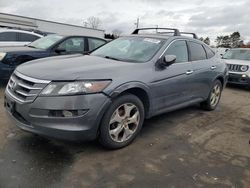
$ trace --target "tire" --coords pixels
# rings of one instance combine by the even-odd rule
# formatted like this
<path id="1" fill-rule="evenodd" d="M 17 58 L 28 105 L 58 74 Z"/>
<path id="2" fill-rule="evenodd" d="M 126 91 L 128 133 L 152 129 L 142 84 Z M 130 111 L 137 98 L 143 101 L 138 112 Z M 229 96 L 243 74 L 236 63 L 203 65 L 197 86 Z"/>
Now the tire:
<path id="1" fill-rule="evenodd" d="M 211 111 L 216 109 L 216 108 L 219 103 L 221 97 L 222 89 L 222 84 L 220 80 L 215 80 L 212 86 L 208 97 L 207 100 L 201 103 L 201 107 L 205 110 Z"/>
<path id="2" fill-rule="evenodd" d="M 100 144 L 109 149 L 118 149 L 126 146 L 130 144 L 136 137 L 140 131 L 142 127 L 144 121 L 145 113 L 144 106 L 141 100 L 137 96 L 130 94 L 126 94 L 118 97 L 114 99 L 112 103 L 104 115 L 100 127 L 100 131 L 99 140 Z"/>

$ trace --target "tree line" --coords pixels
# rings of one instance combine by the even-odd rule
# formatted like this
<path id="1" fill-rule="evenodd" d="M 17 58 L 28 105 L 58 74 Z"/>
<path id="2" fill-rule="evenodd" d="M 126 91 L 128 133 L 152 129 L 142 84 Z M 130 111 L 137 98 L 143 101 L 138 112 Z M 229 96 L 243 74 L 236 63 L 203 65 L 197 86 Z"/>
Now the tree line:
<path id="1" fill-rule="evenodd" d="M 215 40 L 216 46 L 218 48 L 239 48 L 237 47 L 246 48 L 250 48 L 250 43 L 249 41 L 246 45 L 244 42 L 241 38 L 241 34 L 237 31 L 229 35 L 223 35 L 217 36 Z M 208 37 L 205 38 L 201 37 L 200 40 L 204 42 L 209 45 L 210 45 L 210 38 Z"/>

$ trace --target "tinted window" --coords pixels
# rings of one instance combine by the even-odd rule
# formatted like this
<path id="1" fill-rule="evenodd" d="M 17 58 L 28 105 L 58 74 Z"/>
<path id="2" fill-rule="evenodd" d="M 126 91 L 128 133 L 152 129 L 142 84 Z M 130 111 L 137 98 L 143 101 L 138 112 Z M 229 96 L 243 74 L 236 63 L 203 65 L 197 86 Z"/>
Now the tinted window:
<path id="1" fill-rule="evenodd" d="M 206 54 L 204 49 L 202 45 L 194 42 L 189 42 L 189 45 L 191 57 L 191 61 L 203 60 L 206 59 Z"/>
<path id="2" fill-rule="evenodd" d="M 212 58 L 215 54 L 209 47 L 205 46 L 204 47 L 206 51 L 207 55 L 208 60 L 209 59 Z"/>
<path id="3" fill-rule="evenodd" d="M 106 43 L 104 40 L 97 39 L 93 38 L 88 38 L 89 50 L 90 51 L 91 51 Z"/>
<path id="4" fill-rule="evenodd" d="M 2 32 L 4 33 L 0 33 L 0 41 L 17 41 L 17 33 L 15 32 Z"/>
<path id="5" fill-rule="evenodd" d="M 167 50 L 165 55 L 175 55 L 176 57 L 176 63 L 183 62 L 187 62 L 188 60 L 188 55 L 187 46 L 185 41 L 177 41 L 173 43 L 172 43 L 168 49 Z"/>
<path id="6" fill-rule="evenodd" d="M 38 36 L 25 33 L 18 33 L 18 37 L 19 41 L 28 42 L 32 42 L 38 39 L 39 37 Z"/>
<path id="7" fill-rule="evenodd" d="M 71 38 L 67 39 L 58 46 L 58 48 L 66 50 L 66 52 L 80 52 L 80 53 L 84 52 L 84 38 L 80 37 L 74 37 L 76 38 Z"/>

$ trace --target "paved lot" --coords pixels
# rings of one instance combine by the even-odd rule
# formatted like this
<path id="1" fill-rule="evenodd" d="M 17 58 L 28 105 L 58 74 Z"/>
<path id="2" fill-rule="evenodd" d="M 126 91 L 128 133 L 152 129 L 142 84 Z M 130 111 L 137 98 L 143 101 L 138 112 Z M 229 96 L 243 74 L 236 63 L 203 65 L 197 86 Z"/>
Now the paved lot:
<path id="1" fill-rule="evenodd" d="M 250 135 L 250 92 L 241 88 L 231 88 L 225 89 L 219 108 L 213 112 L 206 112 L 201 110 L 196 106 L 170 113 L 147 120 L 139 137 L 130 147 L 115 151 L 106 151 L 95 142 L 87 143 L 67 143 L 47 140 L 21 131 L 7 121 L 5 115 L 3 107 L 3 88 L 0 92 L 0 188 L 17 187 L 63 187 L 67 188 L 74 187 L 151 187 L 192 187 L 216 187 L 220 188 L 227 187 L 250 187 L 250 147 L 249 143 Z"/>

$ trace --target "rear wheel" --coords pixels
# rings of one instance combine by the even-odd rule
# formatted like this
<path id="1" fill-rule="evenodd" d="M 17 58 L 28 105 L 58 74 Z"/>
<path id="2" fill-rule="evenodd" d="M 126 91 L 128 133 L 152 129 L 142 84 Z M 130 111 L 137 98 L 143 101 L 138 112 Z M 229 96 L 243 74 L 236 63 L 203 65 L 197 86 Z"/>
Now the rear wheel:
<path id="1" fill-rule="evenodd" d="M 210 90 L 209 96 L 207 100 L 201 103 L 201 107 L 206 110 L 210 110 L 209 111 L 216 109 L 217 106 L 220 100 L 221 96 L 222 89 L 222 85 L 221 81 L 217 80 L 213 83 L 213 85 L 211 91 Z"/>
<path id="2" fill-rule="evenodd" d="M 144 119 L 144 108 L 143 104 L 139 98 L 135 96 L 130 94 L 126 94 L 119 97 L 114 100 L 104 116 L 100 128 L 100 135 L 99 140 L 102 145 L 107 148 L 112 149 L 116 149 L 124 147 L 131 143 L 135 138 L 138 134 L 141 129 Z"/>

